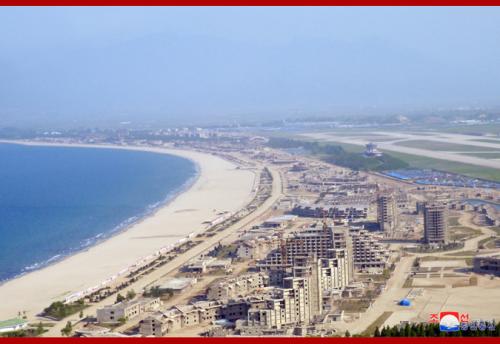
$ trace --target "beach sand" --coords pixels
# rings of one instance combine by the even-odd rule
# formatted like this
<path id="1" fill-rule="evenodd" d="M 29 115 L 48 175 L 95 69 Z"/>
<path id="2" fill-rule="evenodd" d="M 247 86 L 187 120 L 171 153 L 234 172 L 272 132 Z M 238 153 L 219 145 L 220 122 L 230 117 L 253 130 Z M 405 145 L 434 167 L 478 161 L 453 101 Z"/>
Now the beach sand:
<path id="1" fill-rule="evenodd" d="M 236 168 L 236 165 L 213 155 L 184 150 L 142 147 L 130 147 L 96 146 L 92 145 L 87 147 L 129 149 L 178 155 L 194 161 L 198 166 L 200 175 L 197 180 L 185 191 L 168 204 L 128 229 L 84 251 L 80 252 L 52 265 L 6 282 L 0 286 L 0 320 L 16 317 L 19 311 L 26 311 L 29 319 L 31 319 L 54 301 L 60 301 L 70 294 L 95 286 L 123 269 L 133 264 L 140 258 L 151 254 L 162 247 L 174 243 L 193 232 L 204 230 L 203 222 L 215 219 L 219 211 L 236 211 L 250 201 L 255 183 L 255 172 Z"/>

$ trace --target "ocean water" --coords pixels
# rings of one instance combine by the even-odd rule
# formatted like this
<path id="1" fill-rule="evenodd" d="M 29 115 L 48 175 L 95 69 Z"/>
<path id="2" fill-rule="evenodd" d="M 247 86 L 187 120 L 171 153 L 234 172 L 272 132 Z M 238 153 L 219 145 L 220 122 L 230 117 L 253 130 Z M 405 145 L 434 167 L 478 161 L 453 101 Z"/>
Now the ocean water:
<path id="1" fill-rule="evenodd" d="M 84 249 L 126 228 L 172 198 L 192 183 L 197 175 L 196 165 L 189 160 L 175 156 L 145 152 L 107 149 L 29 146 L 9 144 L 0 144 L 0 282 L 39 268 L 56 261 L 76 251 Z"/>

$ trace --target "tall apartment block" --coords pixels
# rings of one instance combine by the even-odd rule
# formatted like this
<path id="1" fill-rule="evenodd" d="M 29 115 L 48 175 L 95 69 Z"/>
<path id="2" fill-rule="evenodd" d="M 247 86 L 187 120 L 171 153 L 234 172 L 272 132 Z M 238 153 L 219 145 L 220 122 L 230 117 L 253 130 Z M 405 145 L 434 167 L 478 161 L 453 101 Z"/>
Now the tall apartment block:
<path id="1" fill-rule="evenodd" d="M 442 204 L 434 203 L 429 203 L 424 205 L 424 242 L 428 244 L 444 244 L 447 240 L 447 211 L 446 207 Z"/>
<path id="2" fill-rule="evenodd" d="M 377 199 L 377 220 L 381 230 L 385 232 L 388 236 L 395 230 L 396 226 L 396 215 L 395 202 L 392 196 L 388 195 L 379 195 Z"/>

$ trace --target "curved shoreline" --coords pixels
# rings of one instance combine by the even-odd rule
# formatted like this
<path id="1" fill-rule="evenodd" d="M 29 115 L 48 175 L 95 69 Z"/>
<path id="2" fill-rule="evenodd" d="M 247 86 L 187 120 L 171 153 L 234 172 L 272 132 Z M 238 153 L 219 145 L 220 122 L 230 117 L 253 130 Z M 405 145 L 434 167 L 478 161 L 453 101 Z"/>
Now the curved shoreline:
<path id="1" fill-rule="evenodd" d="M 58 263 L 76 254 L 87 251 L 93 247 L 113 238 L 113 237 L 126 231 L 149 217 L 154 216 L 156 212 L 172 203 L 178 196 L 189 190 L 200 176 L 201 171 L 198 162 L 190 158 L 182 157 L 182 158 L 190 161 L 194 166 L 195 174 L 178 187 L 171 191 L 161 200 L 155 203 L 148 204 L 142 212 L 131 216 L 121 222 L 117 225 L 97 235 L 85 239 L 88 244 L 82 245 L 68 252 L 61 252 L 45 260 L 37 262 L 25 267 L 17 274 L 6 279 L 0 280 L 0 287 L 7 282 L 14 280 L 32 272 L 37 271 Z M 78 148 L 103 148 L 112 150 L 114 147 L 85 146 L 69 145 L 49 144 L 34 142 L 12 142 L 0 141 L 0 144 L 13 144 L 29 146 L 38 146 Z M 180 157 L 182 156 L 168 153 L 149 152 L 156 154 L 163 154 Z"/>
<path id="2" fill-rule="evenodd" d="M 187 237 L 192 233 L 203 230 L 203 222 L 214 218 L 218 211 L 233 211 L 243 206 L 251 194 L 255 176 L 253 172 L 237 169 L 235 164 L 209 154 L 193 151 L 164 148 L 101 145 L 59 144 L 41 142 L 1 141 L 7 143 L 35 145 L 136 150 L 180 156 L 194 162 L 198 169 L 197 178 L 187 187 L 151 214 L 141 219 L 136 223 L 102 241 L 66 257 L 50 265 L 7 281 L 0 286 L 0 299 L 4 301 L 0 311 L 0 319 L 15 316 L 19 310 L 27 311 L 29 317 L 34 315 L 54 301 L 63 299 L 69 295 L 86 289 L 133 265 L 142 258 Z"/>

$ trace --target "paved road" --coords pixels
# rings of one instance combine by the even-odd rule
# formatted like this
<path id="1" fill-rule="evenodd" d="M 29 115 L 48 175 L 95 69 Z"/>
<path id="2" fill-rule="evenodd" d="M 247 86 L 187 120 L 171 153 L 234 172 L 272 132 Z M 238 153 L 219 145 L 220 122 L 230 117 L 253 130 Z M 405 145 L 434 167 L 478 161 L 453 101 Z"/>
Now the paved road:
<path id="1" fill-rule="evenodd" d="M 176 270 L 193 258 L 210 249 L 221 241 L 231 236 L 237 239 L 237 231 L 242 228 L 247 227 L 261 220 L 264 215 L 271 209 L 273 205 L 282 195 L 282 182 L 280 172 L 269 166 L 268 167 L 273 177 L 272 191 L 271 195 L 259 208 L 225 230 L 207 239 L 200 244 L 194 247 L 185 253 L 180 255 L 168 263 L 140 279 L 125 289 L 120 292 L 124 295 L 130 290 L 140 291 L 152 283 L 166 275 Z M 61 336 L 60 330 L 66 325 L 67 321 L 74 323 L 80 320 L 77 313 L 58 322 L 45 333 L 44 336 L 53 337 Z M 89 315 L 95 315 L 97 309 L 109 304 L 113 303 L 115 295 L 92 305 L 84 310 L 84 314 Z"/>

